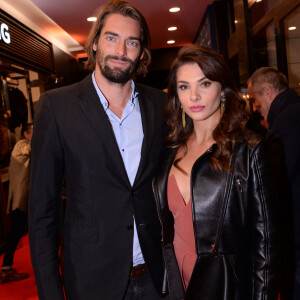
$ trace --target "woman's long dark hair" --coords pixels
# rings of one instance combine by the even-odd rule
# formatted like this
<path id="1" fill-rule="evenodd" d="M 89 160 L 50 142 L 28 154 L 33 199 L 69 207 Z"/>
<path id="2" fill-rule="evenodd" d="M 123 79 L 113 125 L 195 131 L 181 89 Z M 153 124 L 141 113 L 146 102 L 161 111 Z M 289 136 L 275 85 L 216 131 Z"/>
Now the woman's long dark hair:
<path id="1" fill-rule="evenodd" d="M 213 154 L 210 161 L 212 168 L 216 170 L 224 170 L 229 171 L 230 160 L 237 140 L 244 136 L 247 117 L 245 110 L 246 103 L 240 96 L 233 77 L 226 62 L 223 57 L 210 48 L 203 47 L 195 45 L 184 46 L 179 52 L 178 56 L 173 63 L 171 69 L 169 77 L 167 101 L 165 108 L 165 113 L 166 119 L 169 129 L 169 133 L 167 137 L 167 146 L 176 149 L 183 149 L 183 156 L 175 160 L 174 165 L 178 167 L 177 164 L 186 154 L 187 150 L 187 141 L 193 131 L 193 120 L 186 114 L 186 126 L 184 129 L 181 119 L 182 114 L 181 105 L 178 97 L 177 88 L 177 71 L 180 66 L 189 63 L 197 63 L 205 76 L 210 80 L 220 83 L 225 97 L 225 109 L 219 123 L 213 131 L 212 136 L 217 145 L 217 149 Z"/>

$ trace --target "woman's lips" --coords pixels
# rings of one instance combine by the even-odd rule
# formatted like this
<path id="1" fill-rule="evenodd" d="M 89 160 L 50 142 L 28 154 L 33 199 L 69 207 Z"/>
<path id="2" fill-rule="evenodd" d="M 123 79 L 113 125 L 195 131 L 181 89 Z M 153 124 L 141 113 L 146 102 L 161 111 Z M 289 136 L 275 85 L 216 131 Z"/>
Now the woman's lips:
<path id="1" fill-rule="evenodd" d="M 206 106 L 198 105 L 196 106 L 191 106 L 190 109 L 192 112 L 198 112 L 202 111 L 205 107 Z"/>

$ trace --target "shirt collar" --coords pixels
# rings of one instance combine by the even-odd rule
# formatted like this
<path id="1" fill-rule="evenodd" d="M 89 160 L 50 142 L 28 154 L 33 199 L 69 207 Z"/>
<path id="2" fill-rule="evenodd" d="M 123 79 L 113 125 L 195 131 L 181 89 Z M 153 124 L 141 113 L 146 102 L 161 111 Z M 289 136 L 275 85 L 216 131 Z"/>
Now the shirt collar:
<path id="1" fill-rule="evenodd" d="M 103 94 L 99 88 L 96 82 L 95 75 L 95 70 L 92 74 L 92 81 L 98 95 L 101 103 L 105 111 L 108 109 L 108 102 Z M 132 91 L 129 102 L 130 101 L 134 104 L 135 104 L 138 94 L 138 93 L 135 88 L 135 84 L 133 80 L 131 80 L 131 85 Z"/>

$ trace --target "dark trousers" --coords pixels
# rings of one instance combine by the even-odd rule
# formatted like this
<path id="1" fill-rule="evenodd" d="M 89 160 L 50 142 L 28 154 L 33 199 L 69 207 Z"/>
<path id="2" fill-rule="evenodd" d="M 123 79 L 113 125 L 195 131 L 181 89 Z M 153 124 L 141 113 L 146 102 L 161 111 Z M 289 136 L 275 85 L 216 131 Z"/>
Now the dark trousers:
<path id="1" fill-rule="evenodd" d="M 3 267 L 8 266 L 12 266 L 13 264 L 13 259 L 16 248 L 20 240 L 24 233 L 26 224 L 27 214 L 23 211 L 19 209 L 18 209 L 11 211 L 11 231 L 6 245 L 5 252 L 3 260 Z"/>
<path id="2" fill-rule="evenodd" d="M 300 298 L 300 256 L 298 252 L 297 259 L 296 267 L 295 278 L 294 295 L 294 300 L 299 300 Z"/>
<path id="3" fill-rule="evenodd" d="M 130 280 L 124 297 L 123 300 L 160 300 L 164 299 L 165 300 L 169 299 L 167 295 L 167 297 L 161 297 L 157 292 L 152 282 L 151 278 L 149 274 L 147 274 L 134 278 Z"/>

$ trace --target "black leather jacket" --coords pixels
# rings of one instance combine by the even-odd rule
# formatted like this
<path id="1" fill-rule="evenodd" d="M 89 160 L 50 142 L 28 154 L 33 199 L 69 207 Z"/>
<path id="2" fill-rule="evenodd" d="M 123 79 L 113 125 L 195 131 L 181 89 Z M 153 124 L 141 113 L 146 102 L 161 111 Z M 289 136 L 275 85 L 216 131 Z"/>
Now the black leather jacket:
<path id="1" fill-rule="evenodd" d="M 277 299 L 277 248 L 275 208 L 272 195 L 273 191 L 271 184 L 266 150 L 262 142 L 258 145 L 251 146 L 246 142 L 238 142 L 236 151 L 231 160 L 231 169 L 230 173 L 213 171 L 207 159 L 215 149 L 215 144 L 195 162 L 191 174 L 191 195 L 193 220 L 197 259 L 190 282 L 185 295 L 185 299 L 230 300 L 265 299 L 263 300 Z M 167 197 L 167 181 L 170 168 L 176 153 L 172 152 L 164 162 L 160 172 L 153 181 L 153 187 L 156 199 L 160 220 L 162 224 L 163 246 L 170 293 L 172 299 L 182 299 L 182 285 L 174 252 L 173 243 L 174 230 L 172 214 L 168 208 Z"/>

